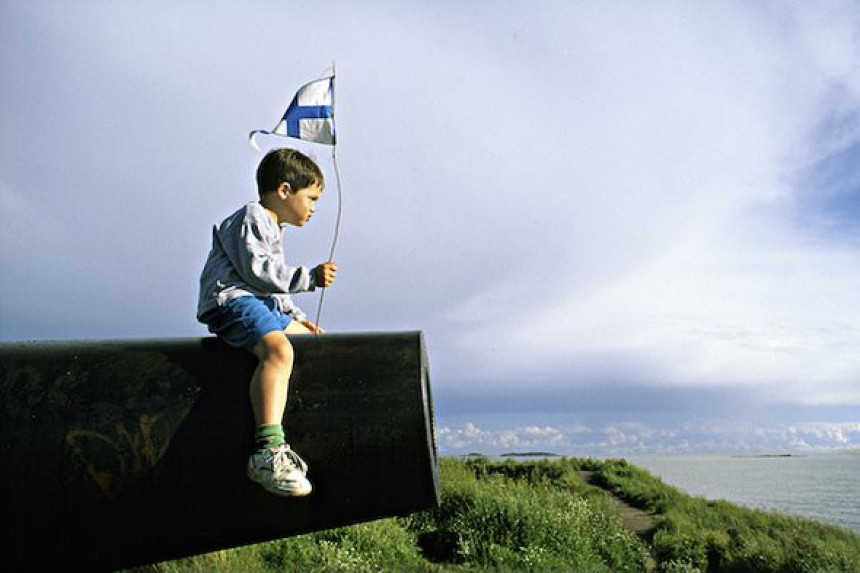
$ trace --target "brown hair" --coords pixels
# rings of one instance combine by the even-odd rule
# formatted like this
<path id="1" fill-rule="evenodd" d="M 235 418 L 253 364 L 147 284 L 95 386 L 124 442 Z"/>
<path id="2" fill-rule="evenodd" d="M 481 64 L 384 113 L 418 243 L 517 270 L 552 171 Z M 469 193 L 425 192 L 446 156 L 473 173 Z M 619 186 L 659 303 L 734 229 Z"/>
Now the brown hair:
<path id="1" fill-rule="evenodd" d="M 324 177 L 322 172 L 315 162 L 310 158 L 297 150 L 286 148 L 281 148 L 270 150 L 261 161 L 257 169 L 256 176 L 259 196 L 276 190 L 281 183 L 285 182 L 289 184 L 292 192 L 317 184 L 324 187 Z"/>

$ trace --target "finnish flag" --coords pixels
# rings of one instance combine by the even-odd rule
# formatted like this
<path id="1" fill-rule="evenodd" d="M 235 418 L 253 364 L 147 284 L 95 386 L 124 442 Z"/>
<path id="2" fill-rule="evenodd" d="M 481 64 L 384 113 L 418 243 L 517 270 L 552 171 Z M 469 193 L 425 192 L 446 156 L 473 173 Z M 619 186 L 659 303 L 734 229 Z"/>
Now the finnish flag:
<path id="1" fill-rule="evenodd" d="M 281 119 L 272 131 L 256 130 L 250 133 L 250 141 L 252 146 L 259 150 L 254 137 L 259 133 L 289 137 L 329 145 L 335 145 L 334 106 L 334 75 L 305 84 L 298 91 Z"/>

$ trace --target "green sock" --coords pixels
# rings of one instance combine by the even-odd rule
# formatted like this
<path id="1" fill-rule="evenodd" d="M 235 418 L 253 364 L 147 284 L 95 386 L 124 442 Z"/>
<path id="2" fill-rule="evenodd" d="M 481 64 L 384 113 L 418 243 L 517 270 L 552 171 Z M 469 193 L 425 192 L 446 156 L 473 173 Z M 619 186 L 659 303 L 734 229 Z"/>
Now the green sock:
<path id="1" fill-rule="evenodd" d="M 262 425 L 258 426 L 255 436 L 256 446 L 258 450 L 277 447 L 285 443 L 285 438 L 283 428 L 281 424 L 270 424 L 268 425 Z"/>

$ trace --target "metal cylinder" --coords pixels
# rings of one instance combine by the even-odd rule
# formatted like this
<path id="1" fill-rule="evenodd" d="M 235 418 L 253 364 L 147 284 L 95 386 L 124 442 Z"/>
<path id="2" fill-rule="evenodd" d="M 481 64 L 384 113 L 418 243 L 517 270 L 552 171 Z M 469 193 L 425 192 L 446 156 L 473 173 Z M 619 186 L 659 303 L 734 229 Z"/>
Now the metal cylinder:
<path id="1" fill-rule="evenodd" d="M 112 570 L 390 516 L 403 515 L 439 504 L 439 475 L 427 358 L 422 334 L 410 333 L 340 334 L 290 337 L 297 354 L 284 421 L 288 441 L 309 463 L 314 492 L 306 498 L 282 498 L 269 494 L 245 476 L 245 465 L 253 444 L 254 424 L 247 388 L 257 361 L 250 353 L 231 348 L 214 338 L 100 342 L 18 343 L 0 345 L 0 481 L 3 497 L 0 560 L 2 570 Z"/>

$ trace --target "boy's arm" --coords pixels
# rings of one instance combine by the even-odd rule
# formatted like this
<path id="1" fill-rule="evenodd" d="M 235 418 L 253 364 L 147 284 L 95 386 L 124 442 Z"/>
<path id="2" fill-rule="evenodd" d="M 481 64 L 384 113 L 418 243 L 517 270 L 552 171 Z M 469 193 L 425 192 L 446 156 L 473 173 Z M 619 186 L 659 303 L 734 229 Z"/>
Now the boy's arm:
<path id="1" fill-rule="evenodd" d="M 291 267 L 284 262 L 279 230 L 271 228 L 271 221 L 259 220 L 250 211 L 239 228 L 237 233 L 224 242 L 223 246 L 239 275 L 246 284 L 258 292 L 269 294 L 306 292 L 314 290 L 316 286 L 313 270 L 303 266 Z"/>
<path id="2" fill-rule="evenodd" d="M 312 272 L 312 280 L 315 286 L 329 287 L 335 280 L 337 273 L 337 264 L 330 261 L 317 265 Z"/>
<path id="3" fill-rule="evenodd" d="M 303 323 L 308 320 L 307 316 L 292 300 L 288 293 L 278 293 L 271 296 L 277 300 L 281 312 L 291 315 L 293 319 L 301 323 Z"/>
<path id="4" fill-rule="evenodd" d="M 272 295 L 277 299 L 282 312 L 293 315 L 294 319 L 302 324 L 312 332 L 317 333 L 322 333 L 323 331 L 319 326 L 309 320 L 305 314 L 299 307 L 295 305 L 290 296 L 286 294 L 279 293 Z M 310 290 L 315 290 L 316 286 L 328 287 L 334 282 L 337 272 L 337 267 L 336 263 L 330 262 L 322 263 L 311 270 L 311 276 L 310 280 L 311 286 Z"/>
<path id="5" fill-rule="evenodd" d="M 325 330 L 314 323 L 308 320 L 304 320 L 300 322 L 304 326 L 312 333 L 317 334 L 321 334 L 325 333 Z"/>
<path id="6" fill-rule="evenodd" d="M 247 259 L 243 262 L 248 276 L 243 277 L 248 285 L 261 292 L 274 294 L 279 293 L 295 293 L 315 290 L 316 284 L 313 275 L 312 269 L 302 266 L 293 267 L 288 265 L 278 256 L 274 256 L 270 253 L 262 252 L 249 252 Z"/>

